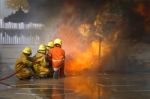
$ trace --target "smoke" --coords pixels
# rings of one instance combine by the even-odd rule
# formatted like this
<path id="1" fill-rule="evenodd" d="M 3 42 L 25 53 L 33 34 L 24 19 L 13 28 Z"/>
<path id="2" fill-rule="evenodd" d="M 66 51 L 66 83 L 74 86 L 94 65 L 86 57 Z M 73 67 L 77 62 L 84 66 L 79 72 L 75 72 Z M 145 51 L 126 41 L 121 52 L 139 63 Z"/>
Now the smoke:
<path id="1" fill-rule="evenodd" d="M 148 20 L 150 19 L 149 14 L 147 10 L 149 6 L 149 5 L 146 4 L 150 1 L 146 0 L 139 1 L 141 0 L 129 1 L 125 1 L 121 0 L 123 1 L 118 1 L 114 2 L 111 4 L 109 4 L 109 9 L 114 9 L 113 13 L 119 14 L 121 15 L 120 19 L 122 20 L 120 21 L 115 21 L 119 23 L 119 24 L 116 29 L 113 26 L 114 31 L 118 31 L 117 38 L 113 43 L 111 53 L 102 60 L 104 60 L 102 65 L 106 67 L 103 68 L 104 71 L 117 72 L 139 72 L 144 71 L 148 68 L 146 67 L 144 67 L 144 56 L 140 56 L 140 52 L 144 54 L 143 49 L 146 49 L 146 46 L 140 46 L 144 43 L 149 43 L 150 36 L 149 35 L 149 30 L 145 27 L 149 27 L 149 22 Z M 138 58 L 139 56 L 143 58 L 139 60 Z M 144 52 L 148 54 L 150 52 Z M 116 11 L 114 7 L 118 8 L 116 9 Z M 119 9 L 120 11 L 117 10 Z M 111 34 L 113 33 L 112 31 Z"/>
<path id="2" fill-rule="evenodd" d="M 31 6 L 29 14 L 31 20 L 42 22 L 44 23 L 46 27 L 44 32 L 45 43 L 58 37 L 63 40 L 63 47 L 66 52 L 66 71 L 70 72 L 74 71 L 79 72 L 86 70 L 96 69 L 110 71 L 130 71 L 131 64 L 130 60 L 133 60 L 132 55 L 137 52 L 137 44 L 142 43 L 149 43 L 150 41 L 149 37 L 150 33 L 149 26 L 150 16 L 148 8 L 149 8 L 149 0 L 120 0 L 70 0 L 30 0 L 30 6 Z M 99 37 L 93 32 L 88 33 L 85 35 L 81 34 L 79 29 L 82 24 L 88 24 L 92 26 L 98 14 L 100 15 L 102 24 L 101 29 L 102 27 L 102 33 L 101 33 L 104 37 L 102 42 L 101 59 L 99 59 Z"/>

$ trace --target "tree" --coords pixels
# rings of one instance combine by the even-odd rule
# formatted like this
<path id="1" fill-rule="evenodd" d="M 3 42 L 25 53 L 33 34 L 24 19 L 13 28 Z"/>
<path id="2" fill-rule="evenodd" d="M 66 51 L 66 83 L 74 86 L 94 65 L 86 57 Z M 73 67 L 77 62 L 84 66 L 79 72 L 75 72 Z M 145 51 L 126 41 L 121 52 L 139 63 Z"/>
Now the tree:
<path id="1" fill-rule="evenodd" d="M 19 10 L 21 8 L 24 12 L 28 12 L 29 8 L 29 5 L 28 0 L 7 0 L 6 3 L 9 9 L 10 8 L 14 10 Z"/>

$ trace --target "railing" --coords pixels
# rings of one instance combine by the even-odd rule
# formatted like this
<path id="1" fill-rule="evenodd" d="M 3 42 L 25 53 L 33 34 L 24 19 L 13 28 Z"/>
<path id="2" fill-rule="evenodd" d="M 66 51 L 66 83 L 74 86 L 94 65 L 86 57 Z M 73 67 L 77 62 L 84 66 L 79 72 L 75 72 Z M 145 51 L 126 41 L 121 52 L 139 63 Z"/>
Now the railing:
<path id="1" fill-rule="evenodd" d="M 4 22 L 1 18 L 0 21 L 0 29 L 3 29 L 1 28 L 6 29 L 18 29 L 16 30 L 20 29 L 18 30 L 27 29 L 39 29 L 39 30 L 43 28 L 45 26 L 42 24 L 38 24 L 34 23 L 24 24 L 23 22 L 19 23 L 11 23 L 13 22 L 4 23 Z"/>
<path id="2" fill-rule="evenodd" d="M 31 23 L 27 24 L 21 23 L 14 23 L 8 22 L 10 23 L 4 23 L 2 19 L 0 19 L 0 44 L 38 44 L 40 41 L 41 33 L 44 27 L 45 26 L 41 24 Z"/>

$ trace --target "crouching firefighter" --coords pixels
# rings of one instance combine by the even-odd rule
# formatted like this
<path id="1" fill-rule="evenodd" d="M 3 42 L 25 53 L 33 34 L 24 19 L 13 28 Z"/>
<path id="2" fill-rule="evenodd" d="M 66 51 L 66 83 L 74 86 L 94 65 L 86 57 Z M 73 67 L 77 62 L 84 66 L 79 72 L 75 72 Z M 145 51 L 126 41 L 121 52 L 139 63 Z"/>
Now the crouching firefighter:
<path id="1" fill-rule="evenodd" d="M 32 52 L 31 48 L 27 47 L 22 51 L 22 52 L 20 56 L 16 61 L 15 67 L 15 71 L 19 71 L 16 75 L 17 78 L 21 80 L 28 79 L 32 77 L 33 76 L 32 65 L 32 58 L 29 56 L 33 53 Z"/>
<path id="2" fill-rule="evenodd" d="M 62 44 L 62 40 L 57 38 L 57 39 L 54 40 L 54 48 L 50 49 L 49 52 L 50 57 L 52 60 L 52 64 L 54 72 L 53 77 L 54 79 L 58 79 L 58 78 L 66 76 L 64 74 L 64 67 L 65 55 L 65 51 L 61 48 Z"/>
<path id="3" fill-rule="evenodd" d="M 49 65 L 48 60 L 48 58 L 46 52 L 46 46 L 43 44 L 42 43 L 39 47 L 39 48 L 36 54 L 33 58 L 33 59 L 35 63 L 33 66 L 34 71 L 36 79 L 37 78 L 44 78 L 48 77 L 49 73 L 48 63 Z"/>

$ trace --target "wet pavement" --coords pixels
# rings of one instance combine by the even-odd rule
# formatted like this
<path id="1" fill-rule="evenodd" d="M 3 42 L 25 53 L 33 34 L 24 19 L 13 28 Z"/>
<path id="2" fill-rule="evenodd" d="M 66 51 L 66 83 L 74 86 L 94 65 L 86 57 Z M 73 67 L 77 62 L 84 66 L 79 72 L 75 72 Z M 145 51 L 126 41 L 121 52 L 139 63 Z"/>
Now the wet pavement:
<path id="1" fill-rule="evenodd" d="M 0 99 L 150 99 L 150 74 L 91 74 L 89 75 L 71 76 L 61 79 L 57 80 L 53 79 L 36 79 L 28 81 L 29 80 L 24 81 L 20 81 L 16 79 L 10 79 L 6 81 L 0 82 Z"/>

